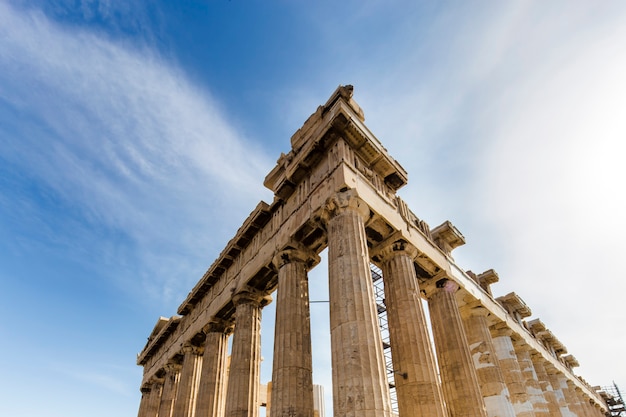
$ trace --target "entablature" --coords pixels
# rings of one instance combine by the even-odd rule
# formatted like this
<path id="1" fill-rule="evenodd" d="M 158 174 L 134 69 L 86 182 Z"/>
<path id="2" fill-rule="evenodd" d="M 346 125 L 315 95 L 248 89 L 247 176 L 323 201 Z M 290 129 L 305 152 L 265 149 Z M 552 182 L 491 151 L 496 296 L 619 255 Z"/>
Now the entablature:
<path id="1" fill-rule="evenodd" d="M 224 273 L 232 264 L 238 255 L 249 245 L 256 233 L 264 227 L 268 223 L 271 218 L 271 213 L 270 208 L 265 202 L 261 201 L 238 230 L 234 238 L 230 240 L 218 258 L 211 266 L 188 295 L 184 302 L 178 308 L 178 314 L 184 315 L 188 313 L 193 307 L 220 278 Z"/>
<path id="2" fill-rule="evenodd" d="M 294 191 L 299 182 L 309 173 L 322 158 L 328 147 L 332 143 L 339 137 L 343 138 L 348 145 L 363 162 L 366 166 L 382 178 L 387 186 L 394 192 L 407 183 L 409 174 L 389 155 L 387 151 L 363 123 L 364 118 L 361 110 L 352 99 L 353 86 L 340 86 L 333 94 L 326 104 L 322 106 L 310 117 L 304 125 L 291 139 L 292 149 L 288 154 L 281 154 L 274 169 L 265 177 L 264 185 L 275 193 L 278 198 L 287 199 Z M 356 161 L 349 161 L 351 165 Z"/>
<path id="3" fill-rule="evenodd" d="M 137 365 L 144 365 L 146 360 L 163 342 L 167 340 L 170 334 L 173 333 L 179 324 L 181 317 L 179 316 L 173 316 L 169 319 L 162 317 L 160 317 L 155 328 L 142 352 L 137 356 Z"/>

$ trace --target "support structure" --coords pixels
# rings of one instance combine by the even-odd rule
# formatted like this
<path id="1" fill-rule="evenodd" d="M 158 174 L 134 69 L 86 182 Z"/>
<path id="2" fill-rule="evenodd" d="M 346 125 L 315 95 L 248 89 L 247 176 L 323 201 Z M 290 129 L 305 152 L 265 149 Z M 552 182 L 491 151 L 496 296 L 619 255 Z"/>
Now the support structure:
<path id="1" fill-rule="evenodd" d="M 333 398 L 334 417 L 393 417 L 389 384 L 392 379 L 400 417 L 447 417 L 575 416 L 600 415 L 608 410 L 604 398 L 572 372 L 577 362 L 545 326 L 523 321 L 531 313 L 514 293 L 495 299 L 489 286 L 499 279 L 492 269 L 478 276 L 457 266 L 451 254 L 466 241 L 449 220 L 432 229 L 414 214 L 396 192 L 409 181 L 407 173 L 365 126 L 363 112 L 352 97 L 352 86 L 340 86 L 291 138 L 291 150 L 281 156 L 263 184 L 275 194 L 272 204 L 260 202 L 177 310 L 177 316 L 159 318 L 136 362 L 144 369 L 139 417 L 257 417 L 262 402 L 272 417 L 314 417 L 314 396 L 307 272 L 319 262 L 319 253 L 328 248 Z M 275 291 L 276 311 L 272 380 L 262 389 L 259 375 L 261 313 Z M 377 306 L 369 265 L 381 269 L 385 296 Z M 378 319 L 378 312 L 386 311 L 389 343 L 383 345 Z M 430 316 L 435 348 L 428 332 L 427 312 Z M 384 361 L 390 347 L 391 363 Z M 227 346 L 232 333 L 230 357 Z M 387 365 L 394 376 L 390 380 Z"/>

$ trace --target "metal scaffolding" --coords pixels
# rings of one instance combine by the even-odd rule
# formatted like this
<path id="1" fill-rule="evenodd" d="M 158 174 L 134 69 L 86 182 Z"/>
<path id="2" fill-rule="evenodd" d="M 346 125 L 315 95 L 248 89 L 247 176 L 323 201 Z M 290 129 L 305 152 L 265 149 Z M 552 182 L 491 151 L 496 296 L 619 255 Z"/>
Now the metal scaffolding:
<path id="1" fill-rule="evenodd" d="M 605 401 L 607 405 L 608 409 L 607 416 L 614 417 L 626 417 L 626 409 L 624 401 L 619 389 L 614 381 L 613 384 L 609 386 L 602 387 L 599 393 Z"/>
<path id="2" fill-rule="evenodd" d="M 388 321 L 385 300 L 384 287 L 382 277 L 382 271 L 375 264 L 370 264 L 370 268 L 374 287 L 374 292 L 378 315 L 379 324 L 383 346 L 383 351 L 385 359 L 388 381 L 390 392 L 392 408 L 393 412 L 398 416 L 398 404 L 395 383 L 395 375 L 392 360 Z"/>

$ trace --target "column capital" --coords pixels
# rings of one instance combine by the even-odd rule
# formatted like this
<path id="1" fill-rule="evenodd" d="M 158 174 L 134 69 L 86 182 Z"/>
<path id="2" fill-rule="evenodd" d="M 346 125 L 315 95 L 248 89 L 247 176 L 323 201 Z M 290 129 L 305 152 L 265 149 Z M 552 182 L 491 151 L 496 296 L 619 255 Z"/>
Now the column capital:
<path id="1" fill-rule="evenodd" d="M 283 248 L 276 253 L 272 260 L 272 263 L 276 269 L 279 269 L 285 265 L 293 262 L 297 262 L 305 264 L 306 269 L 310 270 L 320 262 L 320 257 L 315 253 L 298 242 L 293 242 Z"/>
<path id="2" fill-rule="evenodd" d="M 453 280 L 445 276 L 440 278 L 436 277 L 432 278 L 423 285 L 421 287 L 428 298 L 437 293 L 440 292 L 452 293 L 453 294 L 457 292 L 460 288 L 459 284 Z"/>
<path id="3" fill-rule="evenodd" d="M 496 337 L 506 336 L 510 337 L 513 335 L 514 331 L 510 328 L 507 326 L 505 322 L 500 322 L 490 327 L 490 329 L 492 333 Z"/>
<path id="4" fill-rule="evenodd" d="M 355 189 L 347 189 L 339 192 L 328 198 L 328 199 L 321 215 L 321 219 L 323 223 L 327 224 L 329 220 L 337 215 L 347 211 L 353 211 L 362 217 L 365 222 L 368 219 L 370 214 L 369 206 L 359 197 Z"/>
<path id="5" fill-rule="evenodd" d="M 391 237 L 382 242 L 374 248 L 370 250 L 371 257 L 375 260 L 384 262 L 392 258 L 401 254 L 404 254 L 413 260 L 418 256 L 418 252 L 417 248 L 404 239 L 400 233 L 394 233 Z"/>
<path id="6" fill-rule="evenodd" d="M 190 342 L 185 342 L 183 345 L 182 350 L 183 354 L 193 354 L 198 355 L 202 353 L 203 349 L 202 347 L 195 345 Z"/>
<path id="7" fill-rule="evenodd" d="M 462 317 L 477 317 L 481 316 L 484 317 L 488 317 L 492 314 L 488 309 L 484 307 L 480 300 L 476 299 L 468 303 L 466 303 L 462 306 L 460 306 L 460 310 Z"/>
<path id="8" fill-rule="evenodd" d="M 524 339 L 520 337 L 521 338 L 516 338 L 512 340 L 513 342 L 514 348 L 519 351 L 526 352 L 530 352 L 532 351 L 531 347 Z"/>
<path id="9" fill-rule="evenodd" d="M 258 307 L 263 307 L 271 302 L 271 295 L 251 289 L 245 289 L 240 291 L 233 295 L 232 300 L 235 306 L 238 306 L 242 304 L 252 304 Z"/>
<path id="10" fill-rule="evenodd" d="M 232 319 L 228 320 L 217 318 L 213 318 L 204 326 L 202 330 L 205 334 L 212 333 L 221 333 L 228 334 L 232 333 L 234 327 L 234 323 Z"/>
<path id="11" fill-rule="evenodd" d="M 168 372 L 179 372 L 182 368 L 182 364 L 178 362 L 173 361 L 169 361 L 164 367 L 167 373 Z"/>

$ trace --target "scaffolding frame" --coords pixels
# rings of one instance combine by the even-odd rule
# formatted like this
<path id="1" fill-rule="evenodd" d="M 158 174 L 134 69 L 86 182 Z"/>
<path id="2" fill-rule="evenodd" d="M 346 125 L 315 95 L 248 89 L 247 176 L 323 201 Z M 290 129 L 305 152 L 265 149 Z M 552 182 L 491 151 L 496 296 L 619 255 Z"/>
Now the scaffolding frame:
<path id="1" fill-rule="evenodd" d="M 385 299 L 384 287 L 381 269 L 374 264 L 370 264 L 370 269 L 373 283 L 375 300 L 377 309 L 379 325 L 383 347 L 387 376 L 391 400 L 392 410 L 397 416 L 399 412 L 395 380 L 395 373 L 392 359 L 388 320 Z"/>

